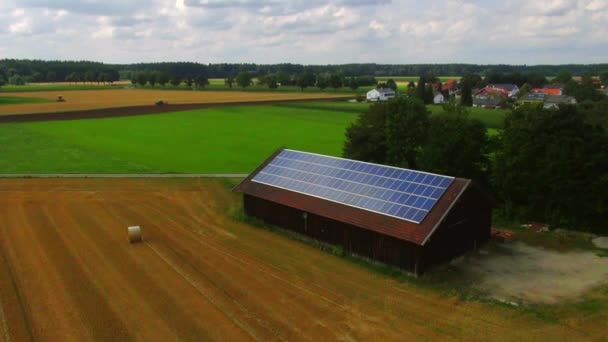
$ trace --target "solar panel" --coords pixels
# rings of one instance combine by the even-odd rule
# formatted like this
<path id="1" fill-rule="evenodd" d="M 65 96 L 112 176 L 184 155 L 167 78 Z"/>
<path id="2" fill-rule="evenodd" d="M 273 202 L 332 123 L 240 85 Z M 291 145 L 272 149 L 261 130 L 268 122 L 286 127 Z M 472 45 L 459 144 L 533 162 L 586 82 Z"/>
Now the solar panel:
<path id="1" fill-rule="evenodd" d="M 312 196 L 417 223 L 423 220 L 455 178 L 422 172 L 369 163 L 291 150 L 283 150 L 254 177 L 252 181 Z"/>

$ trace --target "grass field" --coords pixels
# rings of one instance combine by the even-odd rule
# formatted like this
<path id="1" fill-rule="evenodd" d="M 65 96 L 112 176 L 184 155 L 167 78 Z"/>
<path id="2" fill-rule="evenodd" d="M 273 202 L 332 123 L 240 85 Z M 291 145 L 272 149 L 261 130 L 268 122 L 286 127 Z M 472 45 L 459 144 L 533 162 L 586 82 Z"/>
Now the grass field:
<path id="1" fill-rule="evenodd" d="M 19 97 L 9 96 L 0 96 L 0 106 L 7 105 L 23 104 L 32 103 L 44 103 L 52 101 L 46 98 L 28 97 L 23 97 L 17 96 Z"/>
<path id="2" fill-rule="evenodd" d="M 349 112 L 360 113 L 366 111 L 371 104 L 366 102 L 355 103 L 344 101 L 333 101 L 329 102 L 325 101 L 308 101 L 306 102 L 296 102 L 280 104 L 277 106 L 281 106 L 289 108 L 300 108 Z M 468 109 L 471 118 L 477 119 L 483 122 L 489 129 L 498 129 L 502 128 L 504 117 L 511 111 L 506 109 L 489 109 L 472 107 Z M 440 115 L 445 113 L 441 105 L 427 105 L 427 109 L 434 115 Z"/>
<path id="3" fill-rule="evenodd" d="M 288 108 L 272 105 L 222 107 L 166 114 L 100 119 L 0 124 L 0 173 L 127 173 L 150 172 L 207 173 L 238 173 L 249 172 L 273 151 L 283 146 L 331 155 L 340 155 L 344 139 L 344 130 L 356 117 L 357 113 L 349 112 Z"/>
<path id="4" fill-rule="evenodd" d="M 469 341 L 532 340 L 600 340 L 606 336 L 606 313 L 597 310 L 592 302 L 564 307 L 553 320 L 542 319 L 519 308 L 467 300 L 428 289 L 415 279 L 397 279 L 283 236 L 233 219 L 231 213 L 240 207 L 240 195 L 232 193 L 224 180 L 185 179 L 53 179 L 0 179 L 0 284 L 0 329 L 8 340 L 273 340 L 465 340 Z M 134 245 L 127 244 L 126 226 L 136 224 L 142 226 L 145 242 Z"/>
<path id="5" fill-rule="evenodd" d="M 281 147 L 288 147 L 337 156 L 341 155 L 345 130 L 369 104 L 340 101 L 314 101 L 246 106 L 231 106 L 153 115 L 98 119 L 0 124 L 0 173 L 234 173 L 248 173 L 273 151 Z M 480 119 L 488 126 L 490 135 L 496 135 L 506 112 L 473 108 L 471 115 Z M 441 115 L 443 109 L 438 106 L 428 106 L 435 115 Z"/>
<path id="6" fill-rule="evenodd" d="M 6 85 L 1 88 L 1 92 L 11 93 L 32 92 L 62 91 L 83 90 L 100 90 L 119 89 L 129 85 L 123 82 L 119 82 L 112 84 L 96 84 L 98 83 L 77 84 L 61 82 L 57 82 L 55 83 L 31 83 L 24 85 Z"/>
<path id="7" fill-rule="evenodd" d="M 36 97 L 46 99 L 53 102 L 6 105 L 0 107 L 0 115 L 61 112 L 134 106 L 152 106 L 155 102 L 162 100 L 172 104 L 201 104 L 241 102 L 277 101 L 282 100 L 330 98 L 345 97 L 339 94 L 281 93 L 260 93 L 228 91 L 220 92 L 178 91 L 130 89 L 116 89 L 100 91 L 72 91 L 68 93 L 63 93 L 54 91 L 29 93 L 29 92 L 11 94 L 11 98 L 18 97 Z M 65 102 L 55 102 L 59 95 L 63 96 Z"/>

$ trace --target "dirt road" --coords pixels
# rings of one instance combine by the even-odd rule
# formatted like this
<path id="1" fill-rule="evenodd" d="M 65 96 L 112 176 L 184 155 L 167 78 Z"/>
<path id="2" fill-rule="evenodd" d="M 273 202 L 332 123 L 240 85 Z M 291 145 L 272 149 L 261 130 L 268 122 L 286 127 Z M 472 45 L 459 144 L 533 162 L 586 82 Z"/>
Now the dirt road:
<path id="1" fill-rule="evenodd" d="M 239 195 L 230 193 L 223 180 L 213 179 L 0 179 L 0 305 L 1 309 L 0 338 L 15 340 L 190 340 L 471 340 L 580 339 L 597 338 L 605 332 L 594 322 L 584 329 L 579 321 L 569 324 L 545 322 L 513 309 L 473 302 L 465 302 L 397 281 L 277 234 L 235 221 L 226 213 L 239 202 Z M 127 243 L 126 227 L 139 224 L 143 229 L 144 243 L 131 245 Z"/>

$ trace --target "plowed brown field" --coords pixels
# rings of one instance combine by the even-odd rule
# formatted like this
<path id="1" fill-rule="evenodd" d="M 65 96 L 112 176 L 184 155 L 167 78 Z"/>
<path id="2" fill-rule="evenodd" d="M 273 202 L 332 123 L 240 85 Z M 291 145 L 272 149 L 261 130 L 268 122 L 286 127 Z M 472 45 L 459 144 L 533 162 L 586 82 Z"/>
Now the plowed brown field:
<path id="1" fill-rule="evenodd" d="M 600 338 L 605 332 L 605 316 L 579 317 L 558 323 L 545 322 L 517 310 L 474 302 L 465 302 L 386 277 L 283 236 L 232 220 L 227 213 L 228 208 L 238 204 L 239 196 L 231 193 L 220 180 L 180 179 L 4 179 L 0 181 L 0 340 L 38 339 L 43 340 L 177 340 L 379 340 L 574 340 Z M 126 229 L 130 225 L 142 225 L 145 242 L 133 245 L 127 244 Z"/>
<path id="2" fill-rule="evenodd" d="M 166 101 L 170 104 L 211 104 L 249 102 L 261 102 L 306 99 L 325 99 L 345 97 L 345 94 L 301 93 L 245 92 L 231 91 L 186 91 L 164 90 L 117 89 L 113 90 L 99 90 L 35 92 L 9 93 L 4 96 L 19 97 L 35 97 L 56 100 L 59 95 L 64 96 L 65 102 L 30 103 L 24 104 L 4 105 L 0 107 L 0 115 L 44 113 L 82 111 L 98 109 L 144 106 L 149 106 L 160 100 Z"/>

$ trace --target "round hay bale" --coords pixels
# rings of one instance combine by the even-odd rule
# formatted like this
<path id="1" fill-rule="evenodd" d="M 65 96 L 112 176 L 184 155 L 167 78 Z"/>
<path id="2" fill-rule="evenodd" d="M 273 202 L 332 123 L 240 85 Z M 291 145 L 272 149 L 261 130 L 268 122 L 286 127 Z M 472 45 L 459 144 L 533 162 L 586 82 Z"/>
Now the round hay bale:
<path id="1" fill-rule="evenodd" d="M 129 243 L 137 243 L 142 241 L 142 234 L 140 226 L 132 226 L 128 227 L 128 237 Z"/>

